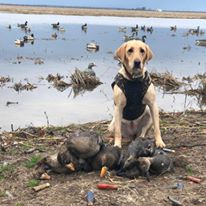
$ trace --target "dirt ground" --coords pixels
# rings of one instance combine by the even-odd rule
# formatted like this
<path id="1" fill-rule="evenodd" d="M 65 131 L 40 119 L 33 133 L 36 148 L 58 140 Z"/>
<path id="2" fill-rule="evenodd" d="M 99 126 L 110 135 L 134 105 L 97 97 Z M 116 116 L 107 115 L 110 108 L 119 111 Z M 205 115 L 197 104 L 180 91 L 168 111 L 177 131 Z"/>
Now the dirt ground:
<path id="1" fill-rule="evenodd" d="M 205 19 L 206 17 L 206 13 L 204 12 L 167 12 L 149 11 L 135 10 L 107 9 L 100 9 L 94 8 L 96 9 L 86 8 L 72 8 L 66 7 L 62 8 L 58 7 L 45 7 L 29 6 L 9 5 L 0 5 L 0 12 L 18 13 L 31 14 L 50 14 L 65 15 L 69 15 L 90 16 L 112 16 L 133 17 L 146 17 L 151 18 L 149 17 L 164 18 L 178 18 L 199 19 Z"/>
<path id="2" fill-rule="evenodd" d="M 83 173 L 84 172 L 67 175 L 63 175 L 51 174 L 52 179 L 47 181 L 41 180 L 36 184 L 50 183 L 50 187 L 38 192 L 33 191 L 32 187 L 34 179 L 35 166 L 38 160 L 46 155 L 55 153 L 64 140 L 67 133 L 75 130 L 78 128 L 94 130 L 104 137 L 107 135 L 107 130 L 108 121 L 94 122 L 81 125 L 70 125 L 67 127 L 62 127 L 26 128 L 11 132 L 2 132 L 0 135 L 0 206 L 41 206 L 59 205 L 57 206 L 87 205 L 85 197 L 86 193 L 90 190 L 94 192 L 96 201 L 94 205 L 114 205 L 118 206 L 123 205 L 131 206 L 138 205 L 173 205 L 166 197 L 170 196 L 178 200 L 184 205 L 206 205 L 206 198 L 205 194 L 206 188 L 206 163 L 205 147 L 206 145 L 206 125 L 205 112 L 185 112 L 183 113 L 161 113 L 161 128 L 162 136 L 168 147 L 175 150 L 174 158 L 180 160 L 173 173 L 169 173 L 156 177 L 151 177 L 150 183 L 144 178 L 140 178 L 132 180 L 113 176 L 108 176 L 103 179 L 99 177 L 99 172 Z M 118 190 L 107 191 L 97 189 L 97 183 L 112 183 L 118 185 Z M 186 180 L 181 180 L 177 178 L 182 175 L 191 175 L 202 179 L 203 181 L 199 184 Z M 175 185 L 177 183 L 183 183 L 184 189 L 172 189 L 168 187 Z"/>

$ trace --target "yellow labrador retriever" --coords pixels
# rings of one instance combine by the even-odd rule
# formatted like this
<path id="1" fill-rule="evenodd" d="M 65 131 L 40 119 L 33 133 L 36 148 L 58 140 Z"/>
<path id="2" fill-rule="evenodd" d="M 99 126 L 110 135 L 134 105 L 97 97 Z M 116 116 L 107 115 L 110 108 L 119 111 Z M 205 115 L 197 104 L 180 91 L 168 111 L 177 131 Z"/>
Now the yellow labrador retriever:
<path id="1" fill-rule="evenodd" d="M 115 59 L 120 60 L 121 67 L 112 85 L 113 89 L 114 97 L 114 115 L 108 129 L 114 136 L 114 145 L 120 147 L 121 147 L 122 137 L 144 137 L 152 126 L 154 126 L 154 130 L 155 142 L 157 147 L 166 147 L 161 137 L 159 125 L 159 112 L 156 100 L 155 88 L 148 73 L 145 68 L 145 64 L 151 59 L 153 55 L 151 50 L 148 45 L 147 45 L 141 41 L 136 40 L 132 40 L 122 44 L 116 51 L 115 54 Z"/>

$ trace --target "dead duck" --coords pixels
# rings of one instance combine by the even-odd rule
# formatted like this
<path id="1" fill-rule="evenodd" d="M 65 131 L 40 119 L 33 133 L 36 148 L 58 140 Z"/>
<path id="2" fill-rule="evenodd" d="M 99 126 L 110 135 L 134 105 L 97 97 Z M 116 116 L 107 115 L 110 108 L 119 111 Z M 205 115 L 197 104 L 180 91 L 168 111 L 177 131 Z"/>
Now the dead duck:
<path id="1" fill-rule="evenodd" d="M 75 156 L 68 150 L 66 145 L 62 145 L 64 146 L 61 146 L 60 151 L 58 153 L 57 159 L 61 166 L 67 168 L 69 173 L 73 172 L 84 171 L 88 172 L 91 171 L 91 165 L 85 159 L 79 158 Z"/>
<path id="2" fill-rule="evenodd" d="M 57 39 L 57 35 L 58 34 L 54 33 L 50 36 L 54 39 Z"/>
<path id="3" fill-rule="evenodd" d="M 51 27 L 55 29 L 59 28 L 60 24 L 59 22 L 55 23 L 50 24 L 53 26 Z"/>
<path id="4" fill-rule="evenodd" d="M 135 27 L 131 27 L 131 31 L 133 32 L 137 32 L 139 30 L 139 26 L 137 24 Z"/>
<path id="5" fill-rule="evenodd" d="M 173 171 L 174 168 L 172 158 L 168 156 L 168 155 L 164 153 L 162 155 L 161 153 L 151 157 L 142 157 L 138 158 L 138 160 L 141 171 L 145 171 L 142 173 L 147 174 L 148 174 L 149 171 L 149 174 L 157 175 L 161 175 L 167 172 L 172 171 Z"/>
<path id="6" fill-rule="evenodd" d="M 48 170 L 53 172 L 56 173 L 61 174 L 65 174 L 73 172 L 74 171 L 69 172 L 71 171 L 66 167 L 61 165 L 59 161 L 58 160 L 58 153 L 54 153 L 56 154 L 50 155 L 42 159 L 38 164 L 38 169 L 39 167 L 42 171 L 48 171 Z"/>
<path id="7" fill-rule="evenodd" d="M 103 167 L 105 166 L 106 167 L 109 169 L 115 169 L 117 168 L 119 164 L 119 160 L 120 158 L 121 152 L 119 147 L 117 147 L 110 145 L 103 145 L 100 150 L 97 154 L 92 160 L 92 168 L 95 170 L 99 170 Z"/>
<path id="8" fill-rule="evenodd" d="M 24 24 L 17 24 L 17 27 L 19 27 L 23 29 L 27 27 L 28 22 L 26 20 Z"/>
<path id="9" fill-rule="evenodd" d="M 98 153 L 100 149 L 102 144 L 102 140 L 100 136 L 99 136 L 95 133 L 91 131 L 86 131 L 78 130 L 78 131 L 71 133 L 68 138 L 66 142 L 65 141 L 66 148 L 70 151 L 72 155 L 74 155 L 79 158 L 85 159 L 90 158 L 94 156 Z"/>
<path id="10" fill-rule="evenodd" d="M 96 75 L 93 69 L 91 69 L 97 65 L 93 62 L 88 65 L 88 68 L 85 69 L 84 72 L 86 74 L 90 76 L 91 76 L 95 77 Z"/>

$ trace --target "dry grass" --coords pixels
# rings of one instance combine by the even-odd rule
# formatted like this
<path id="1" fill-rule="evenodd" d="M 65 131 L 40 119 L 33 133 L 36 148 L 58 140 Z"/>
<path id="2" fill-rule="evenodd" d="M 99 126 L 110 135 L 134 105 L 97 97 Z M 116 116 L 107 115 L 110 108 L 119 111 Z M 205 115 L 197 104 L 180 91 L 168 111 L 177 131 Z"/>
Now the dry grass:
<path id="1" fill-rule="evenodd" d="M 170 18 L 179 18 L 198 19 L 205 19 L 206 17 L 206 13 L 204 12 L 167 12 L 149 11 L 131 10 L 109 9 L 96 9 L 86 8 L 68 8 L 46 7 L 25 6 L 9 5 L 1 5 L 0 7 L 0 11 L 3 12 L 15 13 L 34 14 L 51 14 L 66 15 L 70 15 L 91 16 L 112 16 L 133 17 L 143 17 Z"/>

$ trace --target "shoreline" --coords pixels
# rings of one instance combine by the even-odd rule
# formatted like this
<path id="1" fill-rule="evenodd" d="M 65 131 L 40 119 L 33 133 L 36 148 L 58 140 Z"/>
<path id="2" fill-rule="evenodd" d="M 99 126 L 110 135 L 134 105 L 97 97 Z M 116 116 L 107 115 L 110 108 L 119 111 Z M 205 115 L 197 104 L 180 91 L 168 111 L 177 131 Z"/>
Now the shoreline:
<path id="1" fill-rule="evenodd" d="M 143 17 L 148 18 L 152 17 L 157 18 L 169 18 L 188 19 L 206 19 L 206 12 L 183 12 L 162 11 L 163 12 L 155 11 L 147 11 L 118 9 L 114 9 L 86 8 L 61 7 L 32 6 L 18 5 L 0 5 L 0 12 L 5 13 L 9 13 L 30 14 L 45 14 L 64 15 L 85 16 L 105 16 L 126 17 Z"/>

